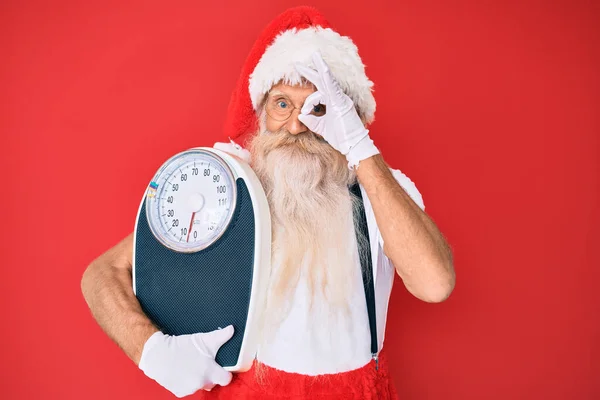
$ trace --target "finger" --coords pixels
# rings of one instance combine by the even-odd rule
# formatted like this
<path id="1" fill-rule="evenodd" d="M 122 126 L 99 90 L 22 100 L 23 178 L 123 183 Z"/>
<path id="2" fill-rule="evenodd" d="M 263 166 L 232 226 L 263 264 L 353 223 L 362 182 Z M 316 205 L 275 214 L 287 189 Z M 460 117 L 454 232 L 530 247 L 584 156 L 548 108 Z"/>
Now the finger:
<path id="1" fill-rule="evenodd" d="M 315 106 L 321 104 L 325 105 L 326 104 L 325 97 L 321 92 L 318 91 L 313 93 L 306 98 L 303 106 L 301 109 L 301 113 L 306 115 L 310 114 Z"/>
<path id="2" fill-rule="evenodd" d="M 208 391 L 210 391 L 217 385 L 213 383 L 211 384 L 207 384 L 204 388 L 203 386 L 203 390 Z"/>
<path id="3" fill-rule="evenodd" d="M 221 346 L 229 340 L 230 340 L 234 333 L 233 325 L 230 325 L 225 328 L 216 330 L 211 332 L 201 334 L 202 336 L 202 340 L 210 352 L 213 357 L 214 357 Z"/>
<path id="4" fill-rule="evenodd" d="M 319 72 L 316 71 L 308 67 L 298 63 L 295 63 L 294 65 L 298 73 L 316 86 L 317 90 L 324 89 L 324 85 L 320 76 Z"/>
<path id="5" fill-rule="evenodd" d="M 210 381 L 214 383 L 222 386 L 226 386 L 231 382 L 232 378 L 232 373 L 226 370 L 217 364 L 215 363 L 208 377 Z"/>
<path id="6" fill-rule="evenodd" d="M 330 71 L 329 67 L 322 57 L 320 51 L 315 51 L 312 55 L 313 63 L 314 63 L 317 70 L 320 74 L 327 73 L 331 72 Z"/>
<path id="7" fill-rule="evenodd" d="M 313 63 L 314 63 L 316 67 L 324 87 L 325 92 L 329 94 L 331 98 L 332 104 L 336 101 L 335 96 L 339 91 L 339 86 L 337 82 L 333 76 L 329 67 L 322 57 L 321 53 L 317 51 L 312 54 Z"/>
<path id="8" fill-rule="evenodd" d="M 320 133 L 320 129 L 321 121 L 324 119 L 313 115 L 298 114 L 298 119 L 311 131 L 315 133 Z"/>
<path id="9" fill-rule="evenodd" d="M 331 93 L 330 90 L 334 88 L 330 84 L 333 78 L 330 71 L 329 67 L 323 59 L 320 52 L 316 50 L 312 56 L 313 62 L 319 74 L 320 79 L 325 87 L 324 89 Z"/>

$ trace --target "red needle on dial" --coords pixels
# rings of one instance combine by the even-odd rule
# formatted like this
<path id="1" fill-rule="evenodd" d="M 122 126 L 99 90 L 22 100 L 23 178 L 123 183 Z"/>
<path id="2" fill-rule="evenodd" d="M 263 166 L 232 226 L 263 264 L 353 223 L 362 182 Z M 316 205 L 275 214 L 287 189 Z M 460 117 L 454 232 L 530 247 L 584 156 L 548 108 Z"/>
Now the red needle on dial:
<path id="1" fill-rule="evenodd" d="M 196 212 L 193 212 L 192 215 L 189 227 L 187 236 L 187 240 L 185 241 L 189 242 L 189 237 L 191 232 L 194 219 L 195 215 Z"/>

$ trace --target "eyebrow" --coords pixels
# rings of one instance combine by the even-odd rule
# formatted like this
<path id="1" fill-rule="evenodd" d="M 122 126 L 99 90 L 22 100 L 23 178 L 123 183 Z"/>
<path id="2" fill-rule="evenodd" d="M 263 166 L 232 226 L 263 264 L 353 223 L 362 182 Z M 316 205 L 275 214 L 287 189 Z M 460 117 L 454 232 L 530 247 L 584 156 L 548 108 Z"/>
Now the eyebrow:
<path id="1" fill-rule="evenodd" d="M 275 89 L 275 90 L 269 92 L 269 95 L 274 96 L 284 96 L 288 98 L 289 98 L 289 95 L 279 90 Z"/>

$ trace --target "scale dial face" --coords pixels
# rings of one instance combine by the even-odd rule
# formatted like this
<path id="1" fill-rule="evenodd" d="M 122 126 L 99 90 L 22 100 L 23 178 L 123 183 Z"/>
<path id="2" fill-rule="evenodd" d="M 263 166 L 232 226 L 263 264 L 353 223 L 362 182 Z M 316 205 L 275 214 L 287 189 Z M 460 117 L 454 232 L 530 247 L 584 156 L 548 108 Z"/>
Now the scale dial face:
<path id="1" fill-rule="evenodd" d="M 190 253 L 199 251 L 210 246 L 222 236 L 231 221 L 235 209 L 237 194 L 235 178 L 228 164 L 215 153 L 202 149 L 194 149 L 175 155 L 162 166 L 149 185 L 146 195 L 146 214 L 151 231 L 158 241 L 167 247 L 178 252 Z"/>

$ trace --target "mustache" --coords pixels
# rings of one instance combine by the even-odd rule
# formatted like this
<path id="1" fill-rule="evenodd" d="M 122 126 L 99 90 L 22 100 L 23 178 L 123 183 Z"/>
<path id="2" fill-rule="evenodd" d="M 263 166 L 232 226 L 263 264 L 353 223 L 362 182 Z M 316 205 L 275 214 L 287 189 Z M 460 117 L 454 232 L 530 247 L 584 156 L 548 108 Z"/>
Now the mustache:
<path id="1" fill-rule="evenodd" d="M 259 141 L 263 143 L 268 149 L 272 150 L 284 148 L 292 148 L 302 150 L 314 154 L 321 154 L 325 151 L 329 151 L 332 149 L 328 142 L 320 135 L 317 134 L 310 131 L 298 134 L 291 134 L 286 128 L 282 128 L 276 131 L 269 131 L 265 130 L 259 134 L 260 136 Z"/>
<path id="2" fill-rule="evenodd" d="M 311 131 L 304 132 L 299 134 L 292 134 L 285 128 L 272 131 L 263 128 L 256 131 L 249 144 L 249 148 L 253 162 L 252 165 L 264 185 L 269 186 L 274 179 L 299 180 L 292 185 L 297 189 L 300 182 L 305 182 L 309 185 L 319 185 L 328 180 L 342 184 L 355 181 L 355 176 L 348 168 L 345 156 L 335 149 L 321 136 Z"/>

